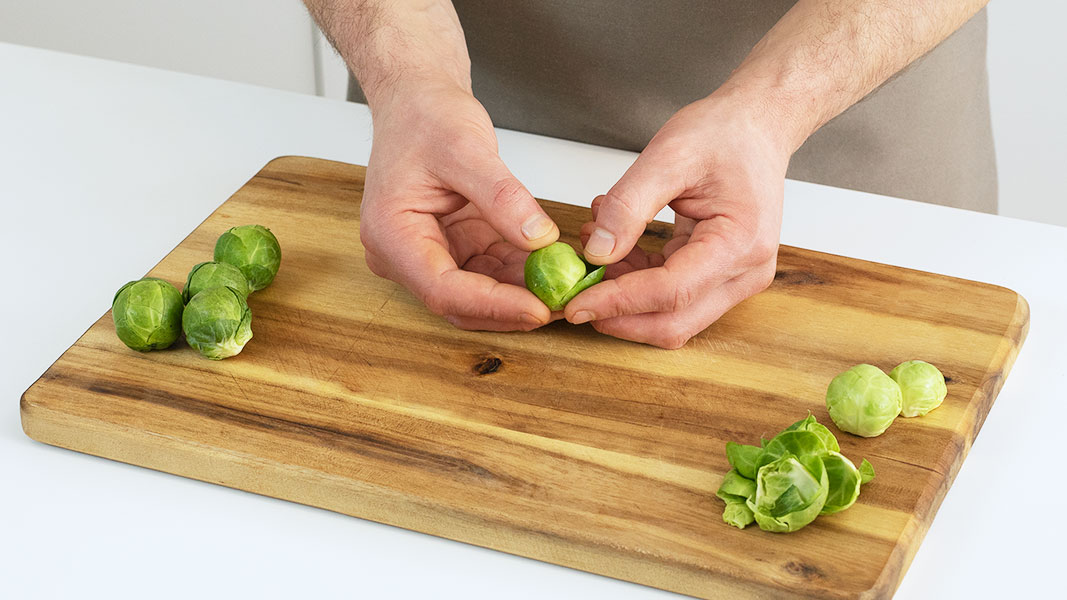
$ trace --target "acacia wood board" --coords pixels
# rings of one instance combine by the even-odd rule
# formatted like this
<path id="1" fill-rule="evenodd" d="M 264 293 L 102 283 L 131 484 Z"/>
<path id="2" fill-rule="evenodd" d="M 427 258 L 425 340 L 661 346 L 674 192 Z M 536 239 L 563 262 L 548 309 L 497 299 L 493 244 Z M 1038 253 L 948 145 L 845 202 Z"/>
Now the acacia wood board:
<path id="1" fill-rule="evenodd" d="M 270 162 L 148 273 L 180 285 L 192 266 L 211 257 L 215 239 L 230 226 L 255 223 L 271 227 L 283 246 L 282 267 L 271 287 L 251 295 L 253 339 L 239 356 L 219 362 L 204 360 L 181 341 L 169 350 L 140 354 L 119 343 L 107 312 L 24 393 L 21 403 L 23 430 L 41 442 L 702 598 L 883 597 L 893 595 L 1004 381 L 1028 329 L 1028 305 L 1017 293 L 1001 287 L 782 246 L 774 285 L 739 305 L 680 350 L 668 351 L 603 336 L 587 325 L 553 324 L 530 333 L 461 332 L 427 310 L 406 290 L 369 272 L 357 234 L 365 168 L 310 158 L 284 157 Z M 715 492 L 727 469 L 725 441 L 755 444 L 810 412 L 837 434 L 846 457 L 871 460 L 878 473 L 852 508 L 787 535 L 726 526 Z M 940 408 L 921 418 L 900 418 L 880 437 L 865 440 L 834 429 L 824 406 L 824 392 L 832 376 L 860 362 L 886 369 L 918 357 L 939 366 L 948 380 L 948 397 Z M 571 244 L 589 209 L 543 202 Z M 669 236 L 670 225 L 653 222 L 640 243 L 655 249 Z"/>

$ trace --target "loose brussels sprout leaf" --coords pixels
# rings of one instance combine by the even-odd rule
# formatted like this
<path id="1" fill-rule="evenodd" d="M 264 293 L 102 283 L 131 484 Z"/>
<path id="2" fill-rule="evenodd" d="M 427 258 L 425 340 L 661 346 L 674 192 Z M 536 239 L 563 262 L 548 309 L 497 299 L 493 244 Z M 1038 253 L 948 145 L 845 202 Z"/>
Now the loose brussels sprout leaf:
<path id="1" fill-rule="evenodd" d="M 763 453 L 763 449 L 759 447 L 740 444 L 733 442 L 727 442 L 726 447 L 726 453 L 730 464 L 740 475 L 748 479 L 754 480 L 758 469 L 760 457 Z"/>
<path id="2" fill-rule="evenodd" d="M 829 451 L 840 452 L 839 444 L 832 432 L 828 428 L 817 422 L 816 418 L 809 412 L 807 417 L 793 424 L 783 431 L 808 431 L 815 434 L 820 437 L 826 447 Z"/>
<path id="3" fill-rule="evenodd" d="M 827 389 L 826 400 L 827 407 L 832 420 L 841 430 L 864 437 L 873 437 L 881 434 L 889 427 L 902 408 L 902 397 L 900 388 L 896 382 L 878 368 L 867 364 L 860 364 L 834 378 Z"/>
<path id="4" fill-rule="evenodd" d="M 117 335 L 122 342 L 132 349 L 143 352 L 166 348 L 173 344 L 180 335 L 183 306 L 181 295 L 174 286 L 167 282 L 156 278 L 145 278 L 140 280 L 128 282 L 117 291 L 113 299 L 112 315 Z"/>
<path id="5" fill-rule="evenodd" d="M 794 456 L 798 458 L 811 456 L 818 457 L 826 454 L 829 450 L 826 445 L 824 439 L 814 432 L 799 430 L 787 430 L 774 437 L 764 449 L 758 465 L 762 467 L 786 456 Z"/>
<path id="6" fill-rule="evenodd" d="M 728 524 L 738 528 L 743 529 L 754 521 L 754 516 L 752 511 L 748 506 L 745 500 L 728 500 L 723 513 L 723 521 Z"/>
<path id="7" fill-rule="evenodd" d="M 905 417 L 922 416 L 941 405 L 947 394 L 947 388 L 944 377 L 935 366 L 920 360 L 910 360 L 899 365 L 891 371 L 889 375 L 900 387 L 902 394 L 902 409 L 900 414 Z"/>
<path id="8" fill-rule="evenodd" d="M 186 303 L 194 296 L 201 291 L 215 287 L 227 286 L 232 288 L 246 298 L 250 292 L 248 280 L 240 269 L 228 263 L 212 262 L 203 262 L 193 267 L 188 276 L 182 294 L 183 298 Z"/>
<path id="9" fill-rule="evenodd" d="M 828 477 L 821 459 L 816 456 L 797 457 L 785 456 L 760 468 L 756 478 L 757 488 L 754 500 L 748 500 L 747 505 L 753 511 L 754 519 L 762 530 L 774 532 L 789 532 L 798 530 L 811 522 L 818 516 L 824 505 L 828 494 Z"/>
<path id="10" fill-rule="evenodd" d="M 716 494 L 720 498 L 728 502 L 735 499 L 745 500 L 753 498 L 756 491 L 756 485 L 753 480 L 745 478 L 735 469 L 731 469 L 726 475 Z"/>
<path id="11" fill-rule="evenodd" d="M 240 269 L 247 279 L 251 292 L 265 288 L 272 282 L 280 267 L 281 252 L 278 240 L 270 230 L 260 225 L 247 225 L 232 228 L 220 236 L 216 243 L 214 254 L 214 261 L 230 264 Z"/>
<path id="12" fill-rule="evenodd" d="M 583 260 L 569 244 L 562 242 L 557 242 L 533 252 L 528 257 L 524 266 L 525 286 L 554 311 L 562 310 L 567 303 L 582 291 L 601 281 L 604 275 L 605 267 L 594 268 Z"/>
<path id="13" fill-rule="evenodd" d="M 863 459 L 859 468 L 861 484 L 865 484 L 872 480 L 875 476 L 875 472 L 872 464 L 867 459 Z"/>
<path id="14" fill-rule="evenodd" d="M 820 514 L 831 514 L 842 511 L 852 506 L 860 494 L 861 476 L 860 472 L 849 459 L 837 452 L 831 452 L 822 458 L 828 479 L 828 495 Z"/>
<path id="15" fill-rule="evenodd" d="M 194 296 L 186 306 L 182 318 L 182 326 L 188 343 L 205 357 L 214 360 L 219 360 L 239 354 L 252 335 L 250 324 L 251 320 L 251 312 L 243 296 L 234 289 L 227 287 L 217 287 L 202 291 Z"/>

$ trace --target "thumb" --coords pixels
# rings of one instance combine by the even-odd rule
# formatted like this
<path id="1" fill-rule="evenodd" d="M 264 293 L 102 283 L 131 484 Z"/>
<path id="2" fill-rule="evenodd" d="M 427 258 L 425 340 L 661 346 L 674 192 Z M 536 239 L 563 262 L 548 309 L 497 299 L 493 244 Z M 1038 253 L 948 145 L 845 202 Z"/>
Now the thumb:
<path id="1" fill-rule="evenodd" d="M 676 175 L 670 167 L 664 168 L 663 164 L 645 151 L 599 202 L 595 212 L 595 225 L 584 248 L 585 259 L 594 264 L 612 264 L 624 259 L 636 244 L 646 227 L 663 208 L 683 191 L 683 178 Z"/>
<path id="2" fill-rule="evenodd" d="M 530 193 L 507 168 L 495 153 L 488 157 L 463 166 L 454 171 L 449 184 L 454 190 L 476 206 L 490 225 L 510 243 L 523 250 L 533 250 L 544 247 L 556 241 L 559 236 L 559 229 Z"/>

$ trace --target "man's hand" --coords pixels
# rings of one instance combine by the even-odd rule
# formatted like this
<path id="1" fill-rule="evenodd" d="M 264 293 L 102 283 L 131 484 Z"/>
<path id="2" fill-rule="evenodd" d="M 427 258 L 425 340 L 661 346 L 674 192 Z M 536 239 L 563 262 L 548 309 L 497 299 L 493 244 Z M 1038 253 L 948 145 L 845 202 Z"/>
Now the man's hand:
<path id="1" fill-rule="evenodd" d="M 459 20 L 449 0 L 421 0 L 412 2 L 320 0 L 305 0 L 308 8 L 361 83 L 373 115 L 374 137 L 361 210 L 360 234 L 371 270 L 408 288 L 433 311 L 461 328 L 491 330 L 528 330 L 547 323 L 553 317 L 547 307 L 523 286 L 523 264 L 529 251 L 552 244 L 560 233 L 532 196 L 501 162 L 490 117 L 471 93 L 470 64 Z"/>
<path id="2" fill-rule="evenodd" d="M 392 94 L 393 101 L 374 112 L 374 138 L 361 211 L 360 233 L 370 270 L 407 287 L 432 310 L 460 328 L 487 330 L 529 330 L 551 321 L 549 309 L 523 286 L 523 265 L 528 252 L 555 242 L 560 232 L 530 194 L 499 159 L 494 129 L 486 112 L 468 91 L 449 85 L 420 85 L 419 88 Z"/>
<path id="3" fill-rule="evenodd" d="M 594 222 L 585 224 L 581 232 L 587 260 L 595 264 L 609 264 L 608 280 L 581 293 L 565 308 L 565 318 L 574 323 L 591 322 L 599 332 L 667 348 L 679 348 L 740 301 L 766 288 L 773 279 L 781 223 L 784 177 L 791 148 L 750 115 L 750 107 L 714 95 L 684 108 L 667 122 L 616 185 L 593 203 Z M 664 246 L 662 255 L 648 255 L 635 245 L 646 225 L 667 204 L 677 213 L 674 237 Z"/>

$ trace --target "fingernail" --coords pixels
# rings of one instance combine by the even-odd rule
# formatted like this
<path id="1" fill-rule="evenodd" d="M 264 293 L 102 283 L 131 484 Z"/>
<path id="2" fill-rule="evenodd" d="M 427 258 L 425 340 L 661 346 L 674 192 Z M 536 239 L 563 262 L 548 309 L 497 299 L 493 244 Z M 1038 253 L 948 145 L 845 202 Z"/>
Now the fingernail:
<path id="1" fill-rule="evenodd" d="M 571 324 L 582 324 L 594 320 L 594 314 L 588 311 L 578 311 L 571 320 Z"/>
<path id="2" fill-rule="evenodd" d="M 602 257 L 610 255 L 615 247 L 616 238 L 613 234 L 604 229 L 597 227 L 590 236 L 589 240 L 585 247 L 585 251 L 592 256 Z"/>
<path id="3" fill-rule="evenodd" d="M 522 323 L 530 325 L 538 325 L 542 324 L 542 320 L 529 313 L 524 313 L 520 314 L 519 319 Z"/>
<path id="4" fill-rule="evenodd" d="M 552 221 L 546 216 L 542 214 L 535 214 L 527 219 L 521 226 L 522 233 L 527 239 L 533 241 L 545 236 L 552 230 Z"/>

